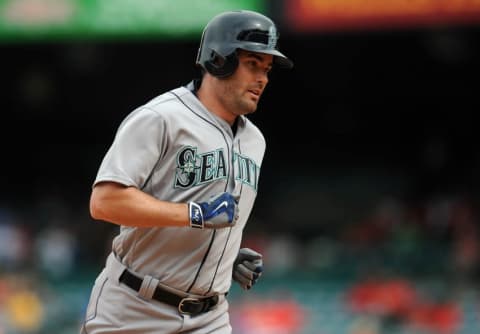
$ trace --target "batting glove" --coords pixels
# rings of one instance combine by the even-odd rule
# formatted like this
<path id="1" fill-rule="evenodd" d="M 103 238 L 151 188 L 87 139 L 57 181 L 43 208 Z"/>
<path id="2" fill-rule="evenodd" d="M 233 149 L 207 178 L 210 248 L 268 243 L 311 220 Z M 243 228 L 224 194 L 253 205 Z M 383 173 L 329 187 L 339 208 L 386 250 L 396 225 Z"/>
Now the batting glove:
<path id="1" fill-rule="evenodd" d="M 241 287 L 245 290 L 248 290 L 255 284 L 262 274 L 263 270 L 263 264 L 262 255 L 248 248 L 241 248 L 234 263 L 232 277 L 234 281 L 238 282 Z"/>
<path id="2" fill-rule="evenodd" d="M 199 203 L 193 202 L 189 202 L 189 210 L 190 226 L 193 228 L 210 228 L 214 229 L 234 226 L 238 218 L 238 199 L 229 193 L 225 192 L 212 197 L 209 201 Z"/>

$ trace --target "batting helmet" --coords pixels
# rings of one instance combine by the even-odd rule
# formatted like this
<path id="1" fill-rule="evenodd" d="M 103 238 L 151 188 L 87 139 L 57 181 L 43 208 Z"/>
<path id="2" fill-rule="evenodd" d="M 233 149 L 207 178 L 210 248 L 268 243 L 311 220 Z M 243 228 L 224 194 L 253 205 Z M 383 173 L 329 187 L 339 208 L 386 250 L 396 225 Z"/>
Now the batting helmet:
<path id="1" fill-rule="evenodd" d="M 225 12 L 214 17 L 206 26 L 203 31 L 197 56 L 196 63 L 202 67 L 211 74 L 218 77 L 226 77 L 232 74 L 236 69 L 238 65 L 238 59 L 236 53 L 237 48 L 249 51 L 273 55 L 273 63 L 281 67 L 288 68 L 293 68 L 293 62 L 277 50 L 277 43 L 279 35 L 276 27 L 273 21 L 267 17 L 256 12 L 245 10 Z"/>

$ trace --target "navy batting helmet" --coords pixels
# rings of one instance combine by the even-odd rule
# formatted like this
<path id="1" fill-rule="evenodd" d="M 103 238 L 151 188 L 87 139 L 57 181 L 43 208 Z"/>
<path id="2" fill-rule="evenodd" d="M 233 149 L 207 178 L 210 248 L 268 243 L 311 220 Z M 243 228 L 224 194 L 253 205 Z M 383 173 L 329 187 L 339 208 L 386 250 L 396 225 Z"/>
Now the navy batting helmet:
<path id="1" fill-rule="evenodd" d="M 236 49 L 241 49 L 254 52 L 269 54 L 273 55 L 273 61 L 275 65 L 286 68 L 293 68 L 293 62 L 277 50 L 277 43 L 279 35 L 276 27 L 273 21 L 267 17 L 259 13 L 246 10 L 225 12 L 214 17 L 204 28 L 195 64 L 199 65 L 212 75 L 219 77 L 225 77 L 231 75 L 236 69 L 238 65 L 238 59 L 236 53 Z"/>

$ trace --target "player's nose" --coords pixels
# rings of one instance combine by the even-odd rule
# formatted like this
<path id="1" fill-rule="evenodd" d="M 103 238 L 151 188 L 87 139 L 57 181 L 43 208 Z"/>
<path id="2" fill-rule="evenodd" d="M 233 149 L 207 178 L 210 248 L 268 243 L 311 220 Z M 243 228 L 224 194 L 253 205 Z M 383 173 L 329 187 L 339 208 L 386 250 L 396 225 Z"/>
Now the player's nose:
<path id="1" fill-rule="evenodd" d="M 263 89 L 268 82 L 269 81 L 268 74 L 269 73 L 263 72 L 261 71 L 257 76 L 257 81 L 260 85 L 261 89 Z"/>

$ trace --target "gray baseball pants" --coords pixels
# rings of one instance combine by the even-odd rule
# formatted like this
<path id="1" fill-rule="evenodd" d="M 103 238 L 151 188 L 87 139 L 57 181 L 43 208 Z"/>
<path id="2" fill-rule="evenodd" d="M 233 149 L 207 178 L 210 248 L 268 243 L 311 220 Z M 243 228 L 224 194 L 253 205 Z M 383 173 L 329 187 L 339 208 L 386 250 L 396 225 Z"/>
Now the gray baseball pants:
<path id="1" fill-rule="evenodd" d="M 137 292 L 119 282 L 119 278 L 125 267 L 112 253 L 108 258 L 106 266 L 97 278 L 93 287 L 86 311 L 86 317 L 81 329 L 81 334 L 105 334 L 109 333 L 122 334 L 172 334 L 176 333 L 193 334 L 232 334 L 232 329 L 230 323 L 228 311 L 228 302 L 224 296 L 220 296 L 218 305 L 214 309 L 199 315 L 192 316 L 180 313 L 176 307 L 158 301 L 151 298 L 156 285 L 145 284 L 145 288 Z"/>

